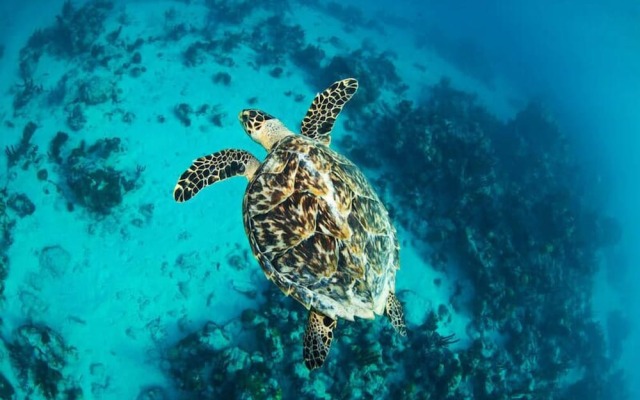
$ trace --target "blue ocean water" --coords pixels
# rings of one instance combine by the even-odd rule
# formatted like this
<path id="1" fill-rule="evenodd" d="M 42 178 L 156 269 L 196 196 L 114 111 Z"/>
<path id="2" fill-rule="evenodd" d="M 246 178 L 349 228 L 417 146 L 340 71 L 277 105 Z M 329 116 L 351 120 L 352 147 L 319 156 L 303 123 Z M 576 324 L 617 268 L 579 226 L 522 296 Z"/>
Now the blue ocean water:
<path id="1" fill-rule="evenodd" d="M 309 0 L 36 1 L 25 3 L 0 1 L 0 246 L 0 399 L 269 399 L 273 398 L 540 399 L 640 399 L 639 344 L 640 221 L 638 179 L 640 68 L 640 7 L 634 1 L 442 2 L 372 2 Z M 394 289 L 404 308 L 408 336 L 397 336 L 387 318 L 339 320 L 327 360 L 321 368 L 309 372 L 302 359 L 308 311 L 266 279 L 251 251 L 243 226 L 242 197 L 248 181 L 240 177 L 217 183 L 186 203 L 175 203 L 172 192 L 179 177 L 194 159 L 227 148 L 246 149 L 263 161 L 269 152 L 246 136 L 236 118 L 242 108 L 260 108 L 278 118 L 296 133 L 315 94 L 347 76 L 359 79 L 359 88 L 333 126 L 331 147 L 359 165 L 387 208 L 400 238 L 400 265 Z"/>

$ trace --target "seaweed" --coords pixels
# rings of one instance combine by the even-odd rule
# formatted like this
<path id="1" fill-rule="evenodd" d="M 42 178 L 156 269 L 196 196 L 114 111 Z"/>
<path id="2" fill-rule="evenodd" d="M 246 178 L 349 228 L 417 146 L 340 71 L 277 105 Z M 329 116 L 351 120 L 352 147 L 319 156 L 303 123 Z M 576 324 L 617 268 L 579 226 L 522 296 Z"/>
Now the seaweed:
<path id="1" fill-rule="evenodd" d="M 8 379 L 0 372 L 0 398 L 7 399 L 13 399 L 15 394 L 15 390 Z M 2 290 L 0 290 L 0 297 L 2 293 Z M 0 281 L 2 281 L 2 277 L 0 277 Z"/>
<path id="2" fill-rule="evenodd" d="M 28 198 L 26 194 L 22 193 L 13 193 L 8 199 L 6 204 L 8 208 L 14 211 L 18 217 L 23 218 L 34 213 L 35 211 L 35 206 L 33 202 Z"/>
<path id="3" fill-rule="evenodd" d="M 82 54 L 87 54 L 104 29 L 104 23 L 108 13 L 114 6 L 112 1 L 98 0 L 93 0 L 76 9 L 70 1 L 65 2 L 61 14 L 56 17 L 57 22 L 51 33 L 51 51 L 57 55 L 67 57 L 73 57 Z"/>
<path id="4" fill-rule="evenodd" d="M 206 43 L 201 41 L 197 41 L 190 44 L 187 48 L 183 53 L 183 62 L 185 66 L 192 67 L 202 64 L 204 61 L 202 54 L 202 50 L 206 47 Z"/>
<path id="5" fill-rule="evenodd" d="M 285 71 L 281 68 L 283 67 L 274 67 L 269 71 L 269 75 L 274 78 L 279 78 L 283 75 L 281 74 Z"/>
<path id="6" fill-rule="evenodd" d="M 62 374 L 66 363 L 65 356 L 73 351 L 57 332 L 45 325 L 26 324 L 19 327 L 15 332 L 11 342 L 6 342 L 10 360 L 23 386 L 39 392 L 44 398 L 51 399 L 58 398 L 63 392 L 66 399 L 81 398 L 81 389 L 72 384 L 71 378 Z"/>
<path id="7" fill-rule="evenodd" d="M 218 72 L 212 77 L 213 82 L 217 84 L 220 83 L 226 86 L 230 84 L 231 80 L 231 76 L 229 73 L 223 72 Z"/>
<path id="8" fill-rule="evenodd" d="M 121 173 L 110 167 L 101 167 L 86 171 L 81 164 L 71 166 L 66 173 L 67 177 L 65 181 L 73 194 L 75 201 L 89 210 L 99 215 L 106 215 L 110 213 L 112 209 L 122 203 L 123 197 L 122 177 Z"/>
<path id="9" fill-rule="evenodd" d="M 184 23 L 178 23 L 180 24 L 170 25 L 165 28 L 166 32 L 165 36 L 165 40 L 172 41 L 178 41 L 187 35 L 190 31 L 189 27 Z"/>
<path id="10" fill-rule="evenodd" d="M 186 103 L 180 103 L 174 107 L 174 114 L 178 119 L 185 127 L 189 127 L 191 124 L 191 116 L 194 112 L 192 107 Z"/>
<path id="11" fill-rule="evenodd" d="M 127 52 L 129 52 L 130 53 L 139 49 L 144 45 L 145 41 L 143 38 L 137 38 L 134 42 L 127 45 L 126 48 Z"/>
<path id="12" fill-rule="evenodd" d="M 86 125 L 87 119 L 83 110 L 82 105 L 76 104 L 69 110 L 66 121 L 68 126 L 74 131 L 78 131 L 82 129 Z"/>
<path id="13" fill-rule="evenodd" d="M 67 83 L 69 79 L 69 75 L 70 74 L 66 73 L 60 77 L 54 88 L 50 90 L 47 96 L 47 102 L 49 106 L 55 106 L 59 105 L 63 103 L 67 93 Z"/>
<path id="14" fill-rule="evenodd" d="M 207 27 L 210 29 L 215 29 L 215 27 L 221 24 L 240 25 L 255 7 L 248 0 L 243 0 L 233 3 L 223 0 L 205 0 L 205 4 L 208 8 L 207 21 Z"/>
<path id="15" fill-rule="evenodd" d="M 5 153 L 7 157 L 7 166 L 10 168 L 17 164 L 20 160 L 29 154 L 34 152 L 38 149 L 33 145 L 30 142 L 38 126 L 34 122 L 30 121 L 24 127 L 20 141 L 17 146 L 12 146 L 10 145 L 5 147 Z"/>
<path id="16" fill-rule="evenodd" d="M 119 27 L 113 31 L 107 34 L 106 37 L 107 43 L 111 44 L 109 45 L 114 45 L 119 38 L 121 34 L 123 27 L 123 25 L 119 25 Z"/>
<path id="17" fill-rule="evenodd" d="M 58 131 L 50 143 L 48 155 L 51 160 L 61 165 L 62 161 L 61 152 L 62 148 L 69 138 L 69 136 L 66 132 Z"/>
<path id="18" fill-rule="evenodd" d="M 325 53 L 319 46 L 313 45 L 308 45 L 303 48 L 294 50 L 291 57 L 294 63 L 299 67 L 305 70 L 308 74 L 313 74 L 315 69 L 316 74 L 320 69 L 321 64 L 325 57 Z"/>
<path id="19" fill-rule="evenodd" d="M 42 84 L 36 84 L 33 79 L 29 78 L 24 79 L 22 84 L 18 86 L 18 90 L 15 95 L 13 102 L 14 114 L 20 110 L 24 107 L 36 97 L 44 91 Z"/>

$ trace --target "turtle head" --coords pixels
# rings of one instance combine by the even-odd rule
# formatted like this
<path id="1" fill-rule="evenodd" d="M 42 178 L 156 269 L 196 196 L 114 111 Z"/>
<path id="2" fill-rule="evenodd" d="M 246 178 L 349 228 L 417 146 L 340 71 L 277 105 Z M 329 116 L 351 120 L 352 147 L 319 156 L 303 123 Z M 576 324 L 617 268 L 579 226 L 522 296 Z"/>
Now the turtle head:
<path id="1" fill-rule="evenodd" d="M 260 144 L 269 151 L 275 143 L 284 137 L 293 133 L 287 129 L 281 121 L 263 111 L 254 109 L 244 109 L 238 116 L 241 124 L 245 132 L 256 142 Z"/>

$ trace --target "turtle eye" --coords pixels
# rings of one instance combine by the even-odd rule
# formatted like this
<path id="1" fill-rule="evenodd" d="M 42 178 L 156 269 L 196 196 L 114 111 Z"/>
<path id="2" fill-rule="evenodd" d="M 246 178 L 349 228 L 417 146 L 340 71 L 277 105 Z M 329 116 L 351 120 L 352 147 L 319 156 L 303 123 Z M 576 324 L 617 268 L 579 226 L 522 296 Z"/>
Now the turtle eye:
<path id="1" fill-rule="evenodd" d="M 247 123 L 249 119 L 249 117 L 247 113 L 242 113 L 241 117 L 241 121 L 244 123 Z"/>

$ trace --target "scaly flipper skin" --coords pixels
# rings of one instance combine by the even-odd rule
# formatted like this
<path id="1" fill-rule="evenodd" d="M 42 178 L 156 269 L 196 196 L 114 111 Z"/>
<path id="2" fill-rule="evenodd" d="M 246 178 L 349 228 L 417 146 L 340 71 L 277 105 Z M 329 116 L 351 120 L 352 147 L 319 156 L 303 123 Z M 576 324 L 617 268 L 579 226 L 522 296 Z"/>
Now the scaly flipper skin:
<path id="1" fill-rule="evenodd" d="M 250 153 L 244 150 L 231 149 L 227 149 L 196 159 L 193 163 L 180 177 L 174 189 L 173 193 L 175 201 L 180 202 L 184 202 L 192 198 L 202 189 L 219 181 L 236 176 L 242 175 L 250 179 L 258 168 L 260 164 L 259 160 Z"/>
<path id="2" fill-rule="evenodd" d="M 306 367 L 310 370 L 318 368 L 322 366 L 329 352 L 333 336 L 333 331 L 337 325 L 337 321 L 311 310 L 310 309 L 308 322 L 304 336 L 303 349 L 303 356 Z"/>
<path id="3" fill-rule="evenodd" d="M 334 83 L 328 88 L 321 93 L 317 94 L 313 101 L 302 122 L 301 130 L 301 134 L 312 139 L 316 140 L 325 145 L 329 145 L 331 140 L 330 134 L 337 117 L 346 103 L 350 100 L 357 90 L 358 86 L 357 79 L 349 78 Z"/>
<path id="4" fill-rule="evenodd" d="M 406 336 L 406 326 L 405 324 L 402 306 L 395 294 L 390 292 L 387 300 L 386 307 L 386 313 L 390 320 L 396 332 L 402 336 Z"/>

